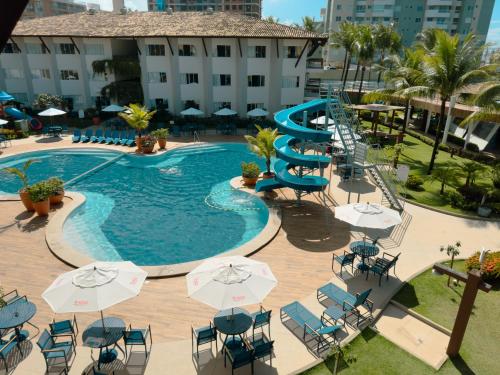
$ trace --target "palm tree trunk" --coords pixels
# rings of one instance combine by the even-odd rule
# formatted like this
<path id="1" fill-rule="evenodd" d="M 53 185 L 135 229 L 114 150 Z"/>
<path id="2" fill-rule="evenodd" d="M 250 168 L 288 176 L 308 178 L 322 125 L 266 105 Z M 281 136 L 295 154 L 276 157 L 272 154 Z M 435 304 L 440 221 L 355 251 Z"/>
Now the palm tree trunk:
<path id="1" fill-rule="evenodd" d="M 359 62 L 357 62 L 357 66 L 355 75 L 354 79 L 354 83 L 356 83 L 359 71 L 359 66 L 360 68 Z"/>
<path id="2" fill-rule="evenodd" d="M 380 65 L 383 66 L 384 66 L 385 55 L 385 51 L 382 51 L 381 56 L 381 60 Z M 377 81 L 377 87 L 379 86 L 381 79 L 381 77 L 382 71 L 379 71 Z"/>
<path id="3" fill-rule="evenodd" d="M 403 123 L 402 131 L 403 133 L 404 134 L 406 130 L 406 125 L 408 121 L 408 117 L 410 114 L 410 100 L 408 99 L 406 100 L 405 113 Z"/>
<path id="4" fill-rule="evenodd" d="M 347 61 L 347 67 L 343 81 L 342 88 L 342 90 L 345 90 L 346 82 L 348 77 L 350 66 L 351 61 L 351 57 L 349 54 Z"/>
<path id="5" fill-rule="evenodd" d="M 363 83 L 366 67 L 363 65 L 362 69 L 361 78 L 358 94 L 358 103 L 360 103 L 361 99 L 361 95 Z"/>
<path id="6" fill-rule="evenodd" d="M 345 72 L 347 60 L 348 54 L 347 50 L 346 50 L 344 58 L 343 68 L 342 73 L 341 80 L 343 80 L 343 79 Z"/>
<path id="7" fill-rule="evenodd" d="M 441 133 L 445 116 L 446 102 L 446 98 L 442 98 L 441 101 L 440 117 L 436 131 L 436 133 L 432 154 L 427 173 L 429 175 L 431 174 L 434 167 L 436 157 L 441 137 Z"/>
<path id="8" fill-rule="evenodd" d="M 271 161 L 270 159 L 266 159 L 266 163 L 267 173 L 268 176 L 271 175 L 271 171 L 270 167 L 271 165 Z"/>

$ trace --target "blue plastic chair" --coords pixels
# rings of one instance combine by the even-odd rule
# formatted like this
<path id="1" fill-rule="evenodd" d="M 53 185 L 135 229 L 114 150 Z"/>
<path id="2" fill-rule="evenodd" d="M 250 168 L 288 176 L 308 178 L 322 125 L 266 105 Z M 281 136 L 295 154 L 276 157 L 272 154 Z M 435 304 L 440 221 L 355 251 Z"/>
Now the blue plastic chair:
<path id="1" fill-rule="evenodd" d="M 113 143 L 115 139 L 119 137 L 119 135 L 118 131 L 114 130 L 108 137 L 106 137 L 105 143 L 108 144 L 108 145 Z"/>
<path id="2" fill-rule="evenodd" d="M 333 270 L 335 261 L 340 264 L 340 274 L 342 277 L 342 272 L 343 268 L 348 266 L 351 265 L 351 272 L 354 272 L 354 262 L 356 255 L 356 254 L 345 251 L 344 250 L 344 254 L 339 256 L 333 254 L 332 261 L 332 272 Z"/>
<path id="3" fill-rule="evenodd" d="M 76 338 L 79 332 L 77 323 L 75 315 L 72 320 L 65 320 L 56 322 L 55 319 L 49 326 L 50 333 L 52 336 L 69 335 L 73 336 L 73 338 L 76 343 Z"/>
<path id="4" fill-rule="evenodd" d="M 104 135 L 98 138 L 98 143 L 106 143 L 109 138 L 111 138 L 111 130 L 107 129 L 106 131 L 105 129 Z"/>
<path id="5" fill-rule="evenodd" d="M 104 135 L 102 135 L 103 133 L 101 129 L 97 129 L 95 133 L 95 135 L 91 136 L 90 141 L 91 143 L 95 143 L 99 142 L 99 139 Z"/>
<path id="6" fill-rule="evenodd" d="M 384 252 L 382 258 L 377 258 L 372 266 L 369 267 L 369 271 L 366 276 L 367 280 L 370 272 L 372 272 L 377 275 L 379 275 L 379 286 L 381 286 L 381 279 L 384 274 L 387 278 L 388 281 L 389 277 L 389 272 L 391 268 L 394 268 L 394 275 L 395 273 L 395 267 L 401 253 L 400 253 L 395 256 L 388 253 Z"/>
<path id="7" fill-rule="evenodd" d="M 120 137 L 115 138 L 113 142 L 115 145 L 119 145 L 124 138 L 127 138 L 127 132 L 124 130 L 122 130 L 119 136 Z"/>
<path id="8" fill-rule="evenodd" d="M 256 312 L 251 314 L 253 320 L 252 329 L 252 337 L 255 337 L 255 329 L 257 328 L 261 328 L 263 333 L 263 327 L 267 325 L 268 327 L 268 334 L 270 339 L 270 324 L 271 314 L 272 310 L 265 310 L 261 305 L 259 311 Z"/>
<path id="9" fill-rule="evenodd" d="M 20 346 L 16 336 L 14 336 L 8 341 L 4 341 L 0 340 L 0 358 L 4 363 L 5 369 L 7 374 L 9 373 L 8 362 L 8 357 L 11 352 L 17 347 L 22 356 L 24 354 L 23 353 Z"/>
<path id="10" fill-rule="evenodd" d="M 47 329 L 44 329 L 37 343 L 45 360 L 46 364 L 46 371 L 49 372 L 50 367 L 54 364 L 64 359 L 65 369 L 69 373 L 69 361 L 72 355 L 72 354 L 76 354 L 76 349 L 74 341 L 72 335 L 66 335 L 52 336 Z M 56 337 L 70 337 L 72 341 L 56 342 Z"/>
<path id="11" fill-rule="evenodd" d="M 135 146 L 135 131 L 133 130 L 129 132 L 128 139 L 126 143 L 126 146 L 132 147 Z"/>
<path id="12" fill-rule="evenodd" d="M 196 350 L 197 356 L 199 359 L 199 346 L 205 344 L 210 343 L 212 349 L 212 342 L 216 341 L 215 342 L 216 348 L 216 352 L 218 351 L 217 344 L 217 329 L 213 326 L 210 321 L 209 326 L 207 326 L 195 329 L 194 327 L 191 327 L 192 335 L 192 350 L 194 350 L 194 345 L 196 341 Z"/>
<path id="13" fill-rule="evenodd" d="M 81 131 L 77 129 L 78 130 L 75 130 L 73 134 L 72 141 L 74 143 L 78 143 L 80 141 L 81 135 Z"/>
<path id="14" fill-rule="evenodd" d="M 242 341 L 240 346 L 233 346 L 226 348 L 224 358 L 224 368 L 226 366 L 228 358 L 231 365 L 231 373 L 234 374 L 234 370 L 240 368 L 249 364 L 251 365 L 251 373 L 254 374 L 254 350 L 243 342 Z"/>
<path id="15" fill-rule="evenodd" d="M 123 335 L 125 346 L 125 355 L 128 356 L 127 347 L 130 346 L 144 346 L 145 354 L 147 359 L 148 354 L 147 345 L 146 341 L 149 339 L 150 345 L 150 351 L 152 346 L 152 337 L 150 324 L 146 329 L 132 329 L 130 325 L 127 330 L 123 331 Z"/>
<path id="16" fill-rule="evenodd" d="M 82 136 L 80 140 L 82 143 L 86 143 L 89 142 L 93 134 L 93 133 L 92 129 L 88 129 L 87 131 L 86 129 L 85 135 Z"/>

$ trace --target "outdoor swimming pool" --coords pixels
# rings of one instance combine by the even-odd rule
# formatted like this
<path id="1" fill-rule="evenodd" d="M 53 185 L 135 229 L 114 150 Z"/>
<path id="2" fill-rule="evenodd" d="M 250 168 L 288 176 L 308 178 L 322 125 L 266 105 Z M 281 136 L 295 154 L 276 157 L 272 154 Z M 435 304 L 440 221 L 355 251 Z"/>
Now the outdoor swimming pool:
<path id="1" fill-rule="evenodd" d="M 264 202 L 257 197 L 231 188 L 229 182 L 231 178 L 241 174 L 240 161 L 255 161 L 263 168 L 263 162 L 250 152 L 244 144 L 223 143 L 184 147 L 154 157 L 143 157 L 99 150 L 84 150 L 68 149 L 38 152 L 0 159 L 0 169 L 12 165 L 19 166 L 30 158 L 41 159 L 40 163 L 33 164 L 29 171 L 30 183 L 53 176 L 59 176 L 66 181 L 74 180 L 65 188 L 85 194 L 86 202 L 71 213 L 64 225 L 64 239 L 74 248 L 95 259 L 105 261 L 128 260 L 143 266 L 174 264 L 207 258 L 236 248 L 254 238 L 267 224 L 269 212 Z M 0 172 L 0 192 L 15 193 L 21 185 L 11 176 Z M 111 161 L 104 167 L 82 177 L 78 176 L 107 161 Z"/>

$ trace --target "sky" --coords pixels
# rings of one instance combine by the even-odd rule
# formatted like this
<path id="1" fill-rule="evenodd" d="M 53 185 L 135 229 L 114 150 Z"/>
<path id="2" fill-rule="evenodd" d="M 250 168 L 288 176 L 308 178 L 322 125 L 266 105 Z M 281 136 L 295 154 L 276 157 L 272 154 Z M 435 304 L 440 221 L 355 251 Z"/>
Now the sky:
<path id="1" fill-rule="evenodd" d="M 280 22 L 288 24 L 299 22 L 303 16 L 310 16 L 320 19 L 320 9 L 326 5 L 326 0 L 263 0 L 263 15 L 278 17 Z M 500 48 L 500 1 L 495 1 L 495 5 L 488 35 L 488 41 Z M 147 6 L 147 0 L 126 0 L 126 6 L 135 9 L 142 10 L 146 10 Z M 90 2 L 95 2 L 100 3 L 103 9 L 110 10 L 112 6 L 112 0 L 87 0 Z"/>

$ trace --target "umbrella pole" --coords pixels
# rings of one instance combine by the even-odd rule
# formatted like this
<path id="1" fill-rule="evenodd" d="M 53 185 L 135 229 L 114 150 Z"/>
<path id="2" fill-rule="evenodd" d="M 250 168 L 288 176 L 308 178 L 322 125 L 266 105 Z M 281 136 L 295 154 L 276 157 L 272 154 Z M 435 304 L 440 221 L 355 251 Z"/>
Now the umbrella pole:
<path id="1" fill-rule="evenodd" d="M 101 317 L 102 327 L 103 325 L 103 329 L 106 333 L 106 328 L 105 326 L 103 314 L 102 310 L 100 310 Z"/>

